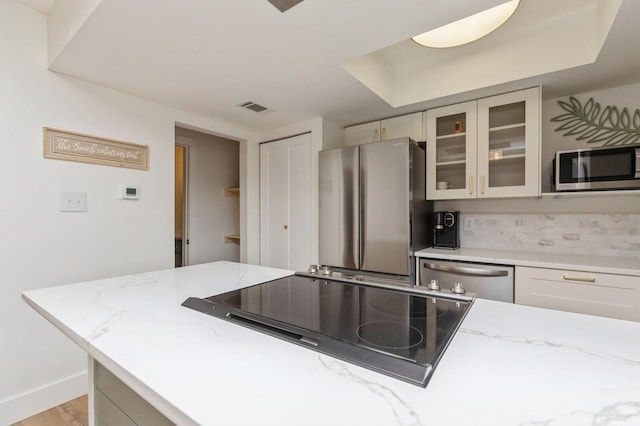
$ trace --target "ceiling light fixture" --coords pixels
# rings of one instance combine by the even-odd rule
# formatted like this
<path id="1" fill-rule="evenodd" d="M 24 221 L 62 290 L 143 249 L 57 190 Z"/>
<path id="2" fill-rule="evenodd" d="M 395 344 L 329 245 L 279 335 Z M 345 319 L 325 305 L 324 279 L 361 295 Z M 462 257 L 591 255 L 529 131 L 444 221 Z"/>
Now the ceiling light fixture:
<path id="1" fill-rule="evenodd" d="M 512 0 L 498 6 L 486 10 L 411 38 L 417 43 L 425 47 L 442 48 L 453 47 L 469 43 L 485 36 L 494 31 L 508 20 L 513 14 L 519 6 L 520 0 Z"/>

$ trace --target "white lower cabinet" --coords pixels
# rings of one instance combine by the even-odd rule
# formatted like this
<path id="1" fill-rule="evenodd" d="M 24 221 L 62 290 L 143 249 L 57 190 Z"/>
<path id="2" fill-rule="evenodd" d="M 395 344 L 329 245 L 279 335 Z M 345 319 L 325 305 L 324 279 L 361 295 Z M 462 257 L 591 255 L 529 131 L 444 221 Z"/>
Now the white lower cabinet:
<path id="1" fill-rule="evenodd" d="M 636 276 L 596 273 L 579 271 L 525 267 L 516 267 L 515 276 L 515 303 L 526 305 L 627 320 L 640 321 L 640 279 Z"/>

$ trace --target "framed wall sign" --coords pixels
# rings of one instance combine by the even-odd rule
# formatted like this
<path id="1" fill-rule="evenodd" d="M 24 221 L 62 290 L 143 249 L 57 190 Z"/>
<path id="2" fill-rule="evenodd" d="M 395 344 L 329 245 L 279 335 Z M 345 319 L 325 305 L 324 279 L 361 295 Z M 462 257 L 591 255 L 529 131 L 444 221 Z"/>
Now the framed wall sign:
<path id="1" fill-rule="evenodd" d="M 48 158 L 128 168 L 148 170 L 148 146 L 135 144 L 51 128 L 43 127 L 43 158 Z"/>

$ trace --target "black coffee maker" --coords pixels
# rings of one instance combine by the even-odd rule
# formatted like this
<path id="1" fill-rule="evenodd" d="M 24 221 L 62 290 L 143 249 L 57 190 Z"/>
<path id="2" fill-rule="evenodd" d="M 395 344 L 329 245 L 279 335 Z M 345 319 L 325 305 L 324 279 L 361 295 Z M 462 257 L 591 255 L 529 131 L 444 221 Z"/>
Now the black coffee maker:
<path id="1" fill-rule="evenodd" d="M 433 212 L 434 217 L 433 238 L 433 247 L 440 248 L 454 249 L 459 247 L 459 212 L 443 211 Z"/>

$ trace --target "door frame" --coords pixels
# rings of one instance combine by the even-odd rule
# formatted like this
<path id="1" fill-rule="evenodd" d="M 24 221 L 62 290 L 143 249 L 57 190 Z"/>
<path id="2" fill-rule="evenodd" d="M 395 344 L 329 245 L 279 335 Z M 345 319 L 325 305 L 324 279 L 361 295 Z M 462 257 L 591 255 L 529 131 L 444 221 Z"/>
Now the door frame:
<path id="1" fill-rule="evenodd" d="M 189 266 L 189 208 L 189 180 L 190 170 L 189 166 L 190 148 L 188 145 L 180 143 L 175 143 L 175 146 L 183 148 L 183 200 L 182 211 L 183 215 L 182 228 L 182 266 Z M 174 203 L 175 201 L 175 192 L 174 194 Z"/>

